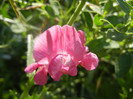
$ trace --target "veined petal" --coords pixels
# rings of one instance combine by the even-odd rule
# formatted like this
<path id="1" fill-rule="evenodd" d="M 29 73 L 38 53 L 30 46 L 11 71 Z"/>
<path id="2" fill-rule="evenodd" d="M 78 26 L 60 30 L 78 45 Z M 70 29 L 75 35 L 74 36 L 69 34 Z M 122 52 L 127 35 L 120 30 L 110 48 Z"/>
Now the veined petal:
<path id="1" fill-rule="evenodd" d="M 57 43 L 59 43 L 59 38 L 61 26 L 57 25 L 55 25 L 48 29 L 38 37 L 36 39 L 34 44 L 34 48 L 33 55 L 35 59 L 37 62 L 44 59 L 45 60 L 46 60 L 50 61 L 52 57 L 54 57 L 56 55 L 57 51 L 58 48 Z"/>
<path id="2" fill-rule="evenodd" d="M 31 73 L 39 67 L 44 65 L 42 65 L 37 63 L 34 63 L 26 67 L 24 71 L 28 73 Z"/>
<path id="3" fill-rule="evenodd" d="M 62 40 L 63 44 L 63 48 L 62 49 L 66 51 L 70 56 L 71 54 L 71 58 L 72 56 L 74 60 L 78 61 L 82 59 L 83 58 L 83 54 L 85 49 L 83 44 L 79 36 L 79 32 L 78 34 L 76 30 L 74 27 L 66 25 L 63 26 L 61 31 L 63 36 L 62 35 L 63 39 Z"/>
<path id="4" fill-rule="evenodd" d="M 47 73 L 45 67 L 40 67 L 37 71 L 34 77 L 34 79 L 35 83 L 39 85 L 43 85 L 47 83 Z"/>
<path id="5" fill-rule="evenodd" d="M 83 58 L 83 54 L 85 49 L 84 44 L 85 40 L 84 33 L 82 31 L 78 31 L 78 33 L 75 28 L 71 26 L 65 25 L 62 27 L 58 25 L 56 25 L 52 27 L 47 30 L 38 37 L 37 38 L 35 41 L 33 55 L 35 59 L 37 62 L 43 59 L 43 58 L 48 60 L 50 62 L 52 58 L 56 56 L 58 54 L 70 54 L 74 59 L 74 60 L 78 61 L 82 59 Z"/>
<path id="6" fill-rule="evenodd" d="M 99 60 L 97 56 L 95 56 L 97 55 L 91 52 L 87 53 L 89 54 L 84 55 L 84 57 L 81 62 L 81 64 L 80 62 L 81 66 L 88 70 L 92 70 L 96 68 L 98 65 Z"/>

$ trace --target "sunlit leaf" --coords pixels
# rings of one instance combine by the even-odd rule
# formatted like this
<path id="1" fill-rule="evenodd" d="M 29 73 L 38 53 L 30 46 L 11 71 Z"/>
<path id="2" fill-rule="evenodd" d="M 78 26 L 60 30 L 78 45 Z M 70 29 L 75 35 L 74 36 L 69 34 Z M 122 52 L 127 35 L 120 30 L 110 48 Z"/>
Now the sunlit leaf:
<path id="1" fill-rule="evenodd" d="M 19 33 L 26 32 L 26 28 L 20 23 L 14 23 L 16 24 L 12 24 L 10 28 L 11 28 L 12 32 L 17 33 Z"/>
<path id="2" fill-rule="evenodd" d="M 103 14 L 102 9 L 98 6 L 91 3 L 87 3 L 88 8 L 89 7 L 95 12 L 101 15 Z"/>
<path id="3" fill-rule="evenodd" d="M 6 44 L 4 45 L 0 45 L 0 48 L 5 48 L 9 46 L 10 45 Z"/>
<path id="4" fill-rule="evenodd" d="M 103 47 L 106 49 L 115 49 L 120 48 L 119 43 L 115 41 L 111 40 L 113 41 L 111 41 Z"/>
<path id="5" fill-rule="evenodd" d="M 103 18 L 103 17 L 97 14 L 94 16 L 94 22 L 96 26 L 99 26 L 103 24 L 103 21 L 99 20 Z"/>
<path id="6" fill-rule="evenodd" d="M 2 8 L 1 13 L 3 17 L 11 18 L 10 17 L 8 14 L 8 11 L 5 10 L 9 9 L 9 4 L 7 4 Z"/>

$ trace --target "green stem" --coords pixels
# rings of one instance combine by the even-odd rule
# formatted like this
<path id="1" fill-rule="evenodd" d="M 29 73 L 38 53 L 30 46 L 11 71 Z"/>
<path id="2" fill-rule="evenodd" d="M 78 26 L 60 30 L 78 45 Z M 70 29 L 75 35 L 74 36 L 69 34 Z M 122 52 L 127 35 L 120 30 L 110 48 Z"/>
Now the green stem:
<path id="1" fill-rule="evenodd" d="M 29 78 L 29 81 L 26 85 L 24 90 L 20 97 L 20 99 L 24 99 L 28 97 L 29 95 L 29 91 L 34 84 L 33 78 L 32 76 L 30 80 Z"/>
<path id="2" fill-rule="evenodd" d="M 79 14 L 85 4 L 86 0 L 82 0 L 77 7 L 75 11 L 69 20 L 67 24 L 70 25 L 72 25 L 74 22 L 76 18 Z"/>
<path id="3" fill-rule="evenodd" d="M 20 13 L 17 9 L 17 5 L 15 4 L 14 0 L 9 0 L 12 7 L 15 13 L 21 22 L 23 25 L 23 23 Z"/>

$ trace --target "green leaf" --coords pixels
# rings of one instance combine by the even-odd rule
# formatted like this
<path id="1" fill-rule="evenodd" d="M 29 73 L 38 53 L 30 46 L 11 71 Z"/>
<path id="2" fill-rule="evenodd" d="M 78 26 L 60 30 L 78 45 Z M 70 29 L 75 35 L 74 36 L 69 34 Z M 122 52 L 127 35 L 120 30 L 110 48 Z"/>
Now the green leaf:
<path id="1" fill-rule="evenodd" d="M 133 10 L 131 10 L 131 19 L 133 19 Z"/>
<path id="2" fill-rule="evenodd" d="M 105 44 L 106 44 L 105 39 L 101 38 L 102 39 L 95 39 L 89 42 L 89 50 L 92 51 L 96 52 L 102 50 Z"/>
<path id="3" fill-rule="evenodd" d="M 53 8 L 50 6 L 46 6 L 45 8 L 49 15 L 53 17 L 55 16 L 55 14 Z"/>
<path id="4" fill-rule="evenodd" d="M 133 34 L 133 26 L 131 26 L 128 31 L 128 32 L 132 32 Z"/>
<path id="5" fill-rule="evenodd" d="M 105 4 L 104 8 L 104 12 L 107 11 L 108 13 L 112 11 L 113 7 L 113 2 L 110 0 L 108 0 Z"/>
<path id="6" fill-rule="evenodd" d="M 93 24 L 93 21 L 91 16 L 89 12 L 88 11 L 84 11 L 83 13 L 82 11 L 82 17 L 84 18 L 84 22 L 87 24 L 88 28 L 92 28 Z"/>
<path id="7" fill-rule="evenodd" d="M 96 26 L 99 26 L 103 24 L 103 21 L 99 20 L 103 18 L 103 17 L 97 14 L 94 16 L 94 22 Z"/>
<path id="8" fill-rule="evenodd" d="M 115 26 L 118 24 L 123 23 L 124 18 L 119 16 L 112 15 L 105 18 L 109 21 L 109 22 Z"/>
<path id="9" fill-rule="evenodd" d="M 120 33 L 112 29 L 109 29 L 107 32 L 107 37 L 111 39 L 111 40 L 120 41 L 121 41 L 127 37 L 126 34 L 122 33 Z"/>
<path id="10" fill-rule="evenodd" d="M 116 76 L 119 77 L 123 77 L 125 74 L 126 76 L 126 74 L 129 70 L 132 64 L 132 57 L 131 53 L 122 53 L 124 54 L 120 55 L 117 61 L 117 63 L 115 67 Z"/>
<path id="11" fill-rule="evenodd" d="M 119 29 L 118 31 L 116 27 L 115 29 L 115 27 L 112 23 L 105 19 L 100 19 L 103 21 L 108 23 L 112 28 L 118 32 L 119 32 Z"/>
<path id="12" fill-rule="evenodd" d="M 2 8 L 1 13 L 3 17 L 10 18 L 10 15 L 9 17 L 7 9 L 9 9 L 9 4 L 7 4 Z"/>
<path id="13" fill-rule="evenodd" d="M 127 3 L 122 0 L 117 0 L 120 6 L 125 13 L 130 13 L 131 8 Z"/>

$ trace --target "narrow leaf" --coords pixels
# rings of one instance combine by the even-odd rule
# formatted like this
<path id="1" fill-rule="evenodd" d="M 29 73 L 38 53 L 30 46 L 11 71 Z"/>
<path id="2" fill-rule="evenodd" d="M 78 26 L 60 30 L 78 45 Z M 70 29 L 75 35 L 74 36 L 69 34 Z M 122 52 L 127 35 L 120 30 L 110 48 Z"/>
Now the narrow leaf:
<path id="1" fill-rule="evenodd" d="M 122 0 L 117 0 L 122 10 L 126 13 L 130 13 L 131 8 L 127 3 Z"/>
<path id="2" fill-rule="evenodd" d="M 88 28 L 90 28 L 91 29 L 93 25 L 93 21 L 91 16 L 89 12 L 88 11 L 84 11 L 83 13 L 82 11 L 82 15 L 84 19 L 84 22 L 87 23 Z"/>

